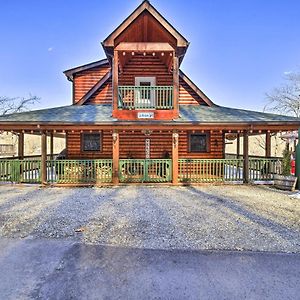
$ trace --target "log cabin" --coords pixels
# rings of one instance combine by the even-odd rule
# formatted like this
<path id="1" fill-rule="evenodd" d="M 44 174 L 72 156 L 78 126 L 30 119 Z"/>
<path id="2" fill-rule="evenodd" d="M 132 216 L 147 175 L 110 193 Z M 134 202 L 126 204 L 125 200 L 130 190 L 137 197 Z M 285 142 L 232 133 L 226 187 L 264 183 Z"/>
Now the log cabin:
<path id="1" fill-rule="evenodd" d="M 158 183 L 187 184 L 207 182 L 241 181 L 246 183 L 256 180 L 270 180 L 275 173 L 280 173 L 280 160 L 270 158 L 270 135 L 275 132 L 299 129 L 300 120 L 292 117 L 224 107 L 213 102 L 180 68 L 190 43 L 147 1 L 143 1 L 116 29 L 103 40 L 102 45 L 106 58 L 67 70 L 63 73 L 72 85 L 72 105 L 20 113 L 0 117 L 0 130 L 16 132 L 19 136 L 19 152 L 18 163 L 6 161 L 0 163 L 0 177 L 2 181 L 35 182 L 69 184 L 118 184 L 131 182 L 140 183 Z M 34 161 L 23 161 L 24 133 L 41 133 L 41 159 Z M 57 133 L 64 133 L 66 137 L 66 150 L 64 156 L 57 159 L 47 158 L 47 137 Z M 253 134 L 266 134 L 266 157 L 254 160 L 248 157 L 248 137 Z M 229 159 L 225 158 L 225 139 L 228 134 L 238 139 L 237 157 Z M 243 156 L 239 155 L 240 137 L 243 137 Z"/>

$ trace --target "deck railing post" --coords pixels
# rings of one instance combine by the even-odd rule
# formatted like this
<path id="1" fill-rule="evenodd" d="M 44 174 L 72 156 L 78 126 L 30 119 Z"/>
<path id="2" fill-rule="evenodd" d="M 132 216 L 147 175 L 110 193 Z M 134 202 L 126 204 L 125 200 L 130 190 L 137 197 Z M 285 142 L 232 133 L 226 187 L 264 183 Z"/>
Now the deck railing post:
<path id="1" fill-rule="evenodd" d="M 266 133 L 265 148 L 265 156 L 267 157 L 271 157 L 271 138 L 270 131 L 267 131 Z"/>
<path id="2" fill-rule="evenodd" d="M 179 89 L 179 61 L 175 51 L 173 53 L 173 107 L 176 112 L 177 116 L 178 115 Z"/>
<path id="3" fill-rule="evenodd" d="M 53 160 L 54 158 L 53 153 L 54 155 L 54 136 L 53 132 L 50 132 L 50 160 Z"/>
<path id="4" fill-rule="evenodd" d="M 23 167 L 24 151 L 24 132 L 20 132 L 18 136 L 18 157 L 20 161 L 19 176 L 20 174 L 19 179 L 22 180 L 23 174 Z"/>
<path id="5" fill-rule="evenodd" d="M 113 63 L 112 74 L 112 78 L 113 84 L 112 82 L 113 92 L 113 111 L 116 111 L 118 108 L 118 51 L 114 50 Z"/>
<path id="6" fill-rule="evenodd" d="M 177 185 L 178 183 L 178 149 L 179 139 L 179 135 L 178 133 L 174 131 L 172 135 L 172 181 L 173 185 Z"/>
<path id="7" fill-rule="evenodd" d="M 299 189 L 300 187 L 300 142 L 299 144 L 300 138 L 300 127 L 298 130 L 298 142 L 296 148 L 296 159 L 295 166 L 296 164 L 295 170 L 295 174 L 297 178 L 297 189 Z"/>
<path id="8" fill-rule="evenodd" d="M 46 132 L 43 131 L 41 134 L 41 182 L 43 185 L 47 184 L 47 136 Z"/>
<path id="9" fill-rule="evenodd" d="M 237 133 L 237 149 L 235 150 L 237 150 L 236 154 L 236 158 L 239 159 L 240 155 L 240 135 L 241 134 Z"/>
<path id="10" fill-rule="evenodd" d="M 243 170 L 243 182 L 245 183 L 249 183 L 249 155 L 248 151 L 249 145 L 249 135 L 248 131 L 244 131 L 243 134 Z"/>
<path id="11" fill-rule="evenodd" d="M 114 130 L 112 135 L 113 141 L 113 183 L 114 185 L 118 185 L 119 183 L 119 134 L 117 130 Z"/>

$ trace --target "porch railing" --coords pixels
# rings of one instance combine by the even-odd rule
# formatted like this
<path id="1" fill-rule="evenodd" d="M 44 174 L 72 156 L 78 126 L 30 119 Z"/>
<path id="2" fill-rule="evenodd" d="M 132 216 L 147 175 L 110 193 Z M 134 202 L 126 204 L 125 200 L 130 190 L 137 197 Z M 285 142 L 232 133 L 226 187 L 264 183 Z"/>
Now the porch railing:
<path id="1" fill-rule="evenodd" d="M 224 182 L 243 181 L 243 159 L 179 159 L 178 172 L 178 178 L 179 182 L 184 183 L 219 182 Z M 272 181 L 275 174 L 282 174 L 282 160 L 277 158 L 274 159 L 270 158 L 261 159 L 251 158 L 249 161 L 249 178 L 251 182 L 260 181 Z"/>
<path id="2" fill-rule="evenodd" d="M 47 178 L 47 182 L 52 183 L 80 184 L 81 183 L 95 184 L 100 183 L 108 183 L 112 182 L 112 159 L 102 159 L 100 160 L 47 160 L 46 166 Z M 0 181 L 3 182 L 30 183 L 41 183 L 41 160 L 6 160 L 0 159 Z"/>
<path id="3" fill-rule="evenodd" d="M 249 177 L 250 181 L 264 181 L 273 180 L 274 176 L 274 174 L 282 174 L 282 159 L 276 158 L 258 158 L 252 159 L 253 158 L 249 159 Z"/>
<path id="4" fill-rule="evenodd" d="M 167 110 L 173 108 L 173 86 L 118 86 L 118 108 L 121 109 L 133 110 L 136 109 L 152 109 Z"/>
<path id="5" fill-rule="evenodd" d="M 68 184 L 85 183 L 89 184 L 106 183 L 112 183 L 112 159 L 98 159 L 96 160 L 61 160 L 47 161 L 47 181 L 51 183 L 64 183 Z"/>
<path id="6" fill-rule="evenodd" d="M 169 159 L 121 159 L 119 162 L 119 178 L 120 182 L 171 182 L 172 174 L 172 161 Z"/>
<path id="7" fill-rule="evenodd" d="M 91 184 L 112 183 L 112 159 L 96 159 L 94 160 L 47 160 L 46 164 L 47 182 L 51 183 L 68 184 Z M 243 159 L 179 159 L 178 164 L 178 181 L 181 183 L 224 182 L 243 181 Z M 119 179 L 121 183 L 130 182 L 155 182 L 159 183 L 172 181 L 172 160 L 168 159 L 119 159 Z M 37 159 L 31 160 L 12 160 L 0 159 L 0 182 L 31 183 L 41 183 L 41 160 Z M 282 174 L 282 160 L 277 158 L 253 159 L 249 159 L 249 178 L 251 182 L 262 181 L 272 181 L 275 174 Z"/>
<path id="8" fill-rule="evenodd" d="M 178 172 L 179 176 L 179 182 L 185 183 L 210 182 L 235 181 L 239 181 L 242 180 L 243 173 L 242 171 L 243 163 L 243 159 L 179 159 L 179 168 Z"/>
<path id="9" fill-rule="evenodd" d="M 0 159 L 0 182 L 33 183 L 40 183 L 40 176 L 41 160 L 12 160 Z"/>

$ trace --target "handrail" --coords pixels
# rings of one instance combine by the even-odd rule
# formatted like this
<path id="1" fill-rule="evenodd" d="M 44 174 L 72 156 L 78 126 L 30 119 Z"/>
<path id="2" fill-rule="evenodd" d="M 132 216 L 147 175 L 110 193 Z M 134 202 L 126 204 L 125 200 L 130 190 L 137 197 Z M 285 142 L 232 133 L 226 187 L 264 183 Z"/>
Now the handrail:
<path id="1" fill-rule="evenodd" d="M 282 157 L 278 156 L 265 156 L 261 155 L 263 156 L 255 155 L 248 155 L 249 159 L 266 159 L 264 158 L 271 159 L 282 159 Z M 237 154 L 233 153 L 225 153 L 225 159 L 237 158 Z M 243 158 L 243 154 L 240 154 L 238 158 Z"/>
<path id="2" fill-rule="evenodd" d="M 37 159 L 41 159 L 41 155 L 26 155 L 28 156 L 24 156 L 21 158 L 20 156 L 6 157 L 0 157 L 0 160 L 20 160 L 24 159 L 22 160 Z M 58 156 L 59 154 L 58 152 L 57 154 L 53 154 L 53 156 L 54 158 Z M 47 154 L 47 159 L 50 159 L 51 157 L 51 155 L 49 154 Z"/>

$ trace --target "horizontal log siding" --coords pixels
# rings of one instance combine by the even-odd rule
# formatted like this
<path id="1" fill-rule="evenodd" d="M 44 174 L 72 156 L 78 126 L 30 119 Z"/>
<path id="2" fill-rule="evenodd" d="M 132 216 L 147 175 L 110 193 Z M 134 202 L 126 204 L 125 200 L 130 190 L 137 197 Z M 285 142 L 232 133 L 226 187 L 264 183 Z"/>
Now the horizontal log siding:
<path id="1" fill-rule="evenodd" d="M 112 83 L 111 79 L 109 79 L 106 84 L 105 84 L 86 102 L 89 104 L 111 104 L 112 102 Z"/>
<path id="2" fill-rule="evenodd" d="M 150 136 L 146 136 L 140 131 L 133 131 L 135 132 L 128 131 L 124 132 L 120 131 L 120 159 L 132 158 L 139 159 L 145 159 L 145 139 L 150 138 L 150 158 L 156 159 L 163 158 L 166 152 L 168 152 L 171 159 L 172 153 L 172 133 L 168 131 L 161 131 L 163 132 L 156 131 L 152 132 Z M 69 159 L 110 158 L 112 157 L 112 131 L 102 131 L 103 137 L 102 152 L 85 152 L 81 151 L 80 132 L 68 133 L 67 136 L 67 154 Z M 223 148 L 224 145 L 223 140 L 222 133 L 216 132 L 210 133 L 210 152 L 206 153 L 189 153 L 188 137 L 189 131 L 185 131 L 183 132 L 179 132 L 179 158 L 223 158 L 224 153 Z"/>
<path id="3" fill-rule="evenodd" d="M 145 56 L 142 54 L 137 53 L 133 56 L 132 56 L 124 67 L 123 72 L 119 76 L 119 85 L 135 85 L 135 77 L 156 77 L 156 85 L 173 85 L 173 79 L 172 75 L 168 70 L 167 66 L 161 61 L 157 53 L 155 57 L 151 54 L 148 54 Z"/>
<path id="4" fill-rule="evenodd" d="M 189 132 L 185 131 L 179 133 L 179 149 L 178 147 L 179 154 L 179 158 L 223 158 L 224 156 L 224 144 L 223 137 L 222 133 L 216 132 L 211 132 L 210 135 L 210 151 L 205 153 L 195 153 L 189 152 L 189 146 L 188 142 L 189 136 Z"/>
<path id="5" fill-rule="evenodd" d="M 109 71 L 110 67 L 107 65 L 103 66 L 97 67 L 91 69 L 80 72 L 75 75 L 73 80 L 74 88 L 74 101 L 75 103 L 79 101 L 100 79 Z"/>
<path id="6" fill-rule="evenodd" d="M 150 159 L 156 159 L 163 158 L 166 151 L 168 152 L 171 157 L 172 153 L 172 132 L 157 132 L 159 131 L 154 132 L 149 136 L 145 136 L 141 131 L 137 131 L 133 133 L 131 132 L 120 133 L 120 158 L 123 159 L 129 158 L 144 159 L 145 157 L 145 141 L 148 137 L 150 140 Z"/>
<path id="7" fill-rule="evenodd" d="M 135 77 L 156 77 L 156 85 L 173 85 L 173 80 L 172 73 L 169 72 L 167 66 L 162 62 L 157 53 L 155 57 L 151 54 L 144 55 L 136 53 L 126 64 L 122 72 L 119 76 L 119 85 L 135 85 Z M 80 72 L 74 76 L 74 101 L 77 102 L 106 74 L 110 68 L 107 64 L 106 66 L 97 67 L 92 69 Z M 180 78 L 179 101 L 179 105 L 192 104 L 205 104 L 205 102 Z M 87 103 L 92 104 L 108 104 L 112 103 L 112 82 L 111 79 L 102 87 L 89 99 Z"/>
<path id="8" fill-rule="evenodd" d="M 108 158 L 112 158 L 112 133 L 109 131 L 102 131 L 102 151 L 100 152 L 89 152 L 81 151 L 81 134 L 78 130 L 78 132 L 71 133 L 67 133 L 66 146 L 67 144 L 67 158 L 70 159 L 95 159 Z"/>
<path id="9" fill-rule="evenodd" d="M 180 83 L 179 94 L 179 104 L 182 105 L 190 105 L 192 104 L 197 105 L 202 104 L 206 105 L 206 104 L 202 98 L 200 98 L 192 88 L 180 78 L 179 83 Z"/>

